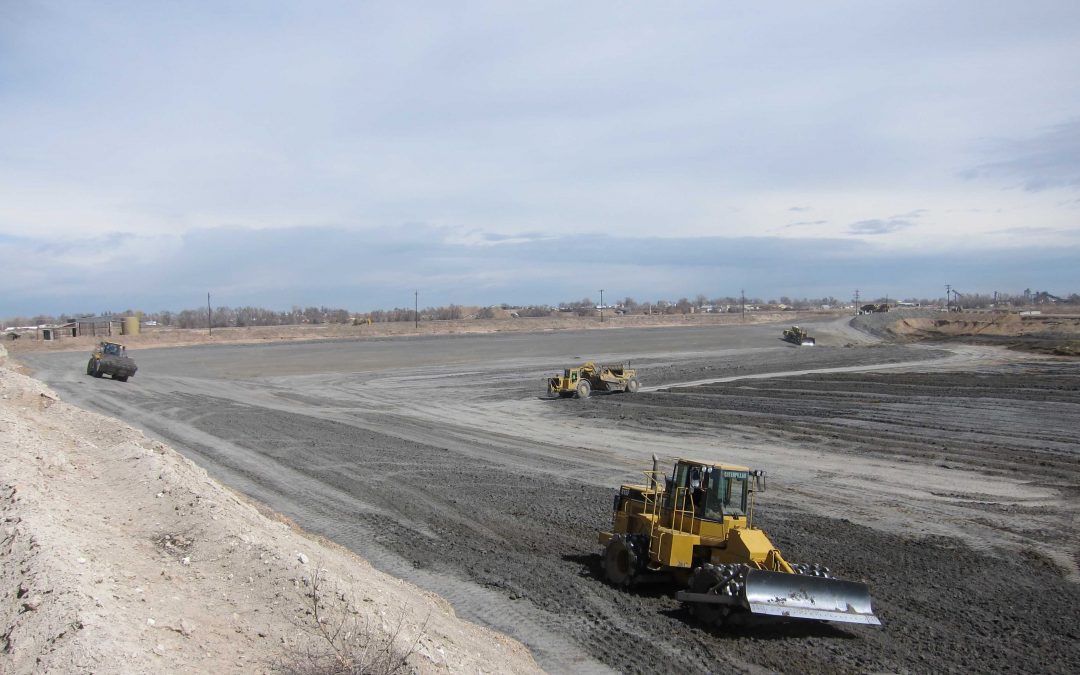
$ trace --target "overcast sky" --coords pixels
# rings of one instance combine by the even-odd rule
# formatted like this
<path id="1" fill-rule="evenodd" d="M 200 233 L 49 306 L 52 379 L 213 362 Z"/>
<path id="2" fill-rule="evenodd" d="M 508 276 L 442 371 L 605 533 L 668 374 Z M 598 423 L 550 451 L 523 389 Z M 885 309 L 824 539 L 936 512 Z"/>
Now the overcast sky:
<path id="1" fill-rule="evenodd" d="M 966 292 L 1080 289 L 1080 2 L 582 2 L 272 2 L 8 1 L 0 12 L 0 315 L 196 307 L 210 290 L 220 305 L 330 305 L 359 310 L 409 304 L 417 287 L 423 304 L 553 302 L 607 293 L 650 300 L 697 295 L 837 295 L 938 296 L 947 282 Z"/>

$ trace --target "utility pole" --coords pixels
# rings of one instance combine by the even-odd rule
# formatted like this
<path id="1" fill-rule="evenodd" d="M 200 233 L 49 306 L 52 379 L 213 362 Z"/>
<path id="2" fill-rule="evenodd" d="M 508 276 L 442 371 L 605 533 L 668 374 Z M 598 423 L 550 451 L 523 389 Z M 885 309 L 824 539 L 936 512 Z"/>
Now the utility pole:
<path id="1" fill-rule="evenodd" d="M 857 316 L 859 313 L 859 290 L 855 289 L 854 299 L 855 309 L 855 315 Z"/>
<path id="2" fill-rule="evenodd" d="M 211 307 L 210 294 L 208 291 L 207 296 L 208 318 L 208 326 L 209 336 L 212 336 L 212 316 Z"/>
<path id="3" fill-rule="evenodd" d="M 414 327 L 418 332 L 418 288 L 414 292 Z"/>
<path id="4" fill-rule="evenodd" d="M 745 323 L 745 294 L 744 289 L 740 289 L 740 304 L 741 322 Z"/>
<path id="5" fill-rule="evenodd" d="M 945 285 L 946 289 L 947 311 L 951 311 L 951 287 L 950 283 Z"/>
<path id="6" fill-rule="evenodd" d="M 600 289 L 600 323 L 604 322 L 604 314 L 603 316 L 604 304 L 603 297 L 604 289 Z"/>

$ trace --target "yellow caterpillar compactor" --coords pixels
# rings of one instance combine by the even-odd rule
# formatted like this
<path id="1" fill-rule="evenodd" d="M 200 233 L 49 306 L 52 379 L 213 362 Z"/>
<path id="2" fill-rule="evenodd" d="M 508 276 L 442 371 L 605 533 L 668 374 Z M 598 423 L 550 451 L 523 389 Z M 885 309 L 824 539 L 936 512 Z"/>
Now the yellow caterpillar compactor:
<path id="1" fill-rule="evenodd" d="M 548 395 L 566 397 L 588 398 L 593 391 L 603 391 L 636 393 L 640 387 L 635 370 L 622 365 L 598 365 L 590 361 L 578 367 L 568 368 L 561 374 L 548 378 L 547 385 Z"/>
<path id="2" fill-rule="evenodd" d="M 126 355 L 126 346 L 117 343 L 102 341 L 92 352 L 86 368 L 87 374 L 99 378 L 108 373 L 113 379 L 125 382 L 136 373 L 137 367 L 134 361 Z"/>
<path id="3" fill-rule="evenodd" d="M 607 580 L 616 586 L 629 587 L 652 581 L 673 581 L 685 588 L 676 595 L 700 621 L 712 625 L 749 623 L 754 616 L 768 620 L 804 619 L 881 625 L 873 612 L 868 587 L 861 583 L 834 579 L 826 566 L 788 563 L 762 530 L 752 527 L 755 492 L 764 490 L 764 473 L 745 467 L 678 459 L 670 477 L 663 474 L 654 455 L 652 471 L 645 471 L 646 485 L 623 485 L 615 498 L 612 532 L 600 532 L 599 543 L 604 546 L 604 570 Z"/>

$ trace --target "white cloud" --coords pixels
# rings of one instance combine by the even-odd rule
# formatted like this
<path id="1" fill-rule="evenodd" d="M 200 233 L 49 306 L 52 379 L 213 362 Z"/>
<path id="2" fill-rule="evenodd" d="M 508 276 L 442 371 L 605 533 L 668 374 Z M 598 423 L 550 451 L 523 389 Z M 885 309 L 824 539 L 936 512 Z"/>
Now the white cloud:
<path id="1" fill-rule="evenodd" d="M 244 231 L 324 226 L 376 238 L 404 223 L 428 223 L 490 246 L 590 233 L 635 238 L 768 236 L 805 239 L 862 238 L 899 252 L 939 246 L 1002 248 L 1031 242 L 1020 228 L 1042 228 L 1037 244 L 1062 244 L 1080 229 L 1069 193 L 1077 182 L 1073 143 L 1060 145 L 1080 116 L 1080 7 L 1058 2 L 859 5 L 784 2 L 762 6 L 631 3 L 614 8 L 608 3 L 320 3 L 318 10 L 289 3 L 233 0 L 163 6 L 122 0 L 102 3 L 16 4 L 0 25 L 0 234 L 86 240 L 122 232 L 150 242 L 229 227 Z M 924 208 L 920 218 L 892 216 Z M 248 280 L 274 276 L 250 270 Z"/>

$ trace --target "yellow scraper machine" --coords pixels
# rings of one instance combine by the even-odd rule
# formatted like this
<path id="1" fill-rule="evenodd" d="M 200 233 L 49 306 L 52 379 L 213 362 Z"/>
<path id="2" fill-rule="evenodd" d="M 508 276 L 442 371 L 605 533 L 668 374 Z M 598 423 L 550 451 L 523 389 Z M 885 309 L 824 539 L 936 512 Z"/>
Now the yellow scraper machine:
<path id="1" fill-rule="evenodd" d="M 556 375 L 547 379 L 548 394 L 552 396 L 586 398 L 594 391 L 620 392 L 635 393 L 641 388 L 635 370 L 621 364 L 611 365 L 597 364 L 591 361 L 579 366 L 565 369 L 562 375 Z"/>
<path id="2" fill-rule="evenodd" d="M 873 611 L 867 585 L 833 578 L 826 566 L 789 563 L 762 530 L 753 527 L 754 494 L 765 489 L 764 472 L 746 467 L 677 459 L 671 477 L 662 472 L 654 455 L 652 471 L 644 471 L 647 481 L 642 485 L 622 485 L 615 498 L 612 532 L 600 532 L 599 541 L 604 547 L 604 573 L 609 582 L 622 588 L 655 581 L 671 581 L 683 587 L 675 597 L 688 605 L 692 614 L 707 625 L 751 623 L 753 617 L 771 620 L 801 619 L 881 625 Z"/>

